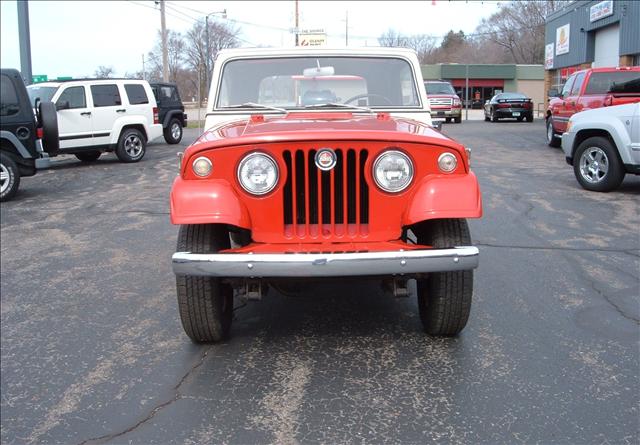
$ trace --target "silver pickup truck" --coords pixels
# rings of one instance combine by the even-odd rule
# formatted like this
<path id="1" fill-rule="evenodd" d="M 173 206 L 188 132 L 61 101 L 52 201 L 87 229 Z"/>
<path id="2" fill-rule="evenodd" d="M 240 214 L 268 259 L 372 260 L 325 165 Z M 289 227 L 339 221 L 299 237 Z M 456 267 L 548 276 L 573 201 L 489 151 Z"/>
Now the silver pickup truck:
<path id="1" fill-rule="evenodd" d="M 640 175 L 640 102 L 615 106 L 599 108 L 578 113 L 571 117 L 566 131 L 562 136 L 562 148 L 565 154 L 567 163 L 573 166 L 575 175 L 577 180 L 583 188 L 593 191 L 606 192 L 616 189 L 622 182 L 626 173 Z"/>

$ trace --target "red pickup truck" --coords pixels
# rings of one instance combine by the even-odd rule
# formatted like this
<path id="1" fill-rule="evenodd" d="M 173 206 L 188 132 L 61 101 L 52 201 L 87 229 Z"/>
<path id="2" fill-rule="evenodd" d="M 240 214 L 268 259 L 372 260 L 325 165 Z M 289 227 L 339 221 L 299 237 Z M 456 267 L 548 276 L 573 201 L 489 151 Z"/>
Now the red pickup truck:
<path id="1" fill-rule="evenodd" d="M 573 114 L 590 109 L 636 102 L 640 102 L 640 65 L 635 67 L 593 68 L 576 72 L 568 78 L 560 94 L 550 100 L 546 115 L 546 132 L 548 145 L 559 148 L 561 141 L 561 135 L 565 132 L 569 119 Z"/>

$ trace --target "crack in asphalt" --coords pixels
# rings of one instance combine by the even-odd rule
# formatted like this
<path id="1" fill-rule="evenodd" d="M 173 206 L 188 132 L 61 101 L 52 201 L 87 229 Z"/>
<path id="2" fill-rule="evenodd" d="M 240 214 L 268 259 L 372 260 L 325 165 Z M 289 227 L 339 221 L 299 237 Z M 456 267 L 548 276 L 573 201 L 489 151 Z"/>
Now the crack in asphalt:
<path id="1" fill-rule="evenodd" d="M 538 246 L 516 245 L 506 245 L 483 243 L 473 243 L 477 246 L 496 248 L 538 250 L 545 251 L 545 250 L 569 252 L 573 251 L 578 252 L 598 252 L 617 253 L 621 253 L 640 258 L 640 248 L 636 249 L 635 248 L 629 249 L 617 249 L 613 248 L 609 249 L 603 248 L 590 248 L 570 247 L 548 246 Z"/>
<path id="2" fill-rule="evenodd" d="M 174 395 L 169 399 L 161 403 L 154 406 L 145 417 L 133 425 L 121 431 L 93 438 L 86 439 L 77 445 L 98 444 L 104 444 L 114 439 L 125 435 L 135 430 L 149 421 L 159 412 L 166 407 L 172 404 L 184 396 L 180 393 L 180 388 L 193 373 L 197 369 L 204 363 L 205 359 L 213 346 L 205 348 L 199 359 L 182 377 L 179 381 L 172 389 Z"/>

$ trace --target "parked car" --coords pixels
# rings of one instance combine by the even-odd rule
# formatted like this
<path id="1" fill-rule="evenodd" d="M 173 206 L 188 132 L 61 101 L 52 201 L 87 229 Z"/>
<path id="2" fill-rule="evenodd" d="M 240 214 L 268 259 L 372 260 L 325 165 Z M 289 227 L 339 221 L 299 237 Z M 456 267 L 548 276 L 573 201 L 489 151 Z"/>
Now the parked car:
<path id="1" fill-rule="evenodd" d="M 640 78 L 640 67 L 611 67 L 607 68 L 595 68 L 578 71 L 570 76 L 558 96 L 550 100 L 546 115 L 546 134 L 548 146 L 560 147 L 562 133 L 566 131 L 567 124 L 571 116 L 576 113 L 605 106 L 613 106 L 628 103 L 640 102 L 640 86 L 638 82 Z M 619 86 L 626 83 L 626 87 Z"/>
<path id="2" fill-rule="evenodd" d="M 176 253 L 172 259 L 181 319 L 186 334 L 195 342 L 218 341 L 230 334 L 234 294 L 259 299 L 270 285 L 280 289 L 301 283 L 312 286 L 314 281 L 355 277 L 385 281 L 396 296 L 408 296 L 408 279 L 417 279 L 419 313 L 426 333 L 437 335 L 456 335 L 466 326 L 471 304 L 474 268 L 478 265 L 478 249 L 472 245 L 466 218 L 480 218 L 482 211 L 480 191 L 465 148 L 430 126 L 430 115 L 417 55 L 412 50 L 380 48 L 355 49 L 295 48 L 226 50 L 219 52 L 213 71 L 205 133 L 185 151 L 170 196 L 171 222 L 180 226 Z M 318 102 L 319 92 L 324 91 L 334 102 Z M 314 97 L 313 102 L 305 104 L 305 95 Z"/>
<path id="3" fill-rule="evenodd" d="M 150 83 L 158 106 L 159 121 L 162 122 L 164 139 L 169 144 L 176 144 L 181 141 L 183 134 L 183 128 L 187 126 L 187 116 L 184 112 L 185 108 L 181 100 L 177 86 L 171 83 Z"/>
<path id="4" fill-rule="evenodd" d="M 583 188 L 593 191 L 606 192 L 616 189 L 621 183 L 626 173 L 640 175 L 640 103 L 633 103 L 584 111 L 573 115 L 570 119 L 565 132 L 562 136 L 562 148 L 565 154 L 567 163 L 573 166 L 576 179 Z"/>
<path id="5" fill-rule="evenodd" d="M 51 102 L 41 101 L 36 104 L 31 104 L 21 73 L 14 69 L 2 69 L 0 73 L 0 201 L 6 201 L 14 197 L 18 190 L 22 177 L 35 175 L 38 167 L 37 161 L 41 159 L 42 153 L 56 154 L 58 150 L 58 130 L 55 106 Z M 36 112 L 31 108 L 35 106 Z"/>
<path id="6" fill-rule="evenodd" d="M 515 118 L 519 121 L 525 119 L 529 122 L 533 122 L 533 104 L 532 99 L 523 94 L 519 93 L 504 92 L 495 95 L 489 100 L 484 103 L 484 117 L 485 121 L 490 121 L 497 122 L 502 118 Z"/>
<path id="7" fill-rule="evenodd" d="M 143 80 L 121 79 L 75 79 L 67 81 L 48 82 L 31 85 L 27 88 L 32 104 L 36 99 L 53 101 L 57 109 L 60 138 L 59 154 L 74 154 L 80 161 L 87 162 L 96 161 L 103 152 L 115 152 L 121 162 L 139 162 L 146 152 L 147 143 L 161 136 L 163 132 L 154 95 L 148 82 Z"/>
<path id="8" fill-rule="evenodd" d="M 424 82 L 430 105 L 432 118 L 445 118 L 447 123 L 452 120 L 456 123 L 461 123 L 462 109 L 462 102 L 449 82 L 443 81 L 426 81 Z"/>

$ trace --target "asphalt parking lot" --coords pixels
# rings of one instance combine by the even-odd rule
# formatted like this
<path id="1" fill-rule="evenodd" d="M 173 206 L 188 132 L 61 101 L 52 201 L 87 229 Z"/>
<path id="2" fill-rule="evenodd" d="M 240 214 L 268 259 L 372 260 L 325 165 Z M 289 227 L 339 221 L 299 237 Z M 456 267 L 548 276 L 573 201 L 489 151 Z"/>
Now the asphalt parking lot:
<path id="1" fill-rule="evenodd" d="M 604 195 L 581 190 L 560 150 L 545 146 L 543 121 L 532 122 L 444 124 L 444 132 L 473 148 L 472 163 L 482 186 L 485 216 L 470 222 L 472 237 L 481 250 L 480 266 L 475 275 L 474 301 L 469 324 L 458 338 L 433 339 L 422 334 L 415 297 L 396 300 L 373 283 L 320 286 L 295 299 L 271 291 L 265 299 L 237 309 L 231 340 L 219 345 L 193 346 L 180 327 L 170 257 L 175 248 L 177 229 L 168 222 L 168 192 L 177 170 L 176 153 L 185 146 L 151 145 L 142 163 L 124 165 L 108 154 L 91 166 L 69 158 L 57 160 L 54 167 L 22 182 L 17 198 L 1 206 L 1 443 L 182 443 L 441 443 L 638 443 L 640 398 L 640 177 L 627 177 L 619 190 Z M 185 130 L 185 142 L 193 141 L 197 130 Z"/>

